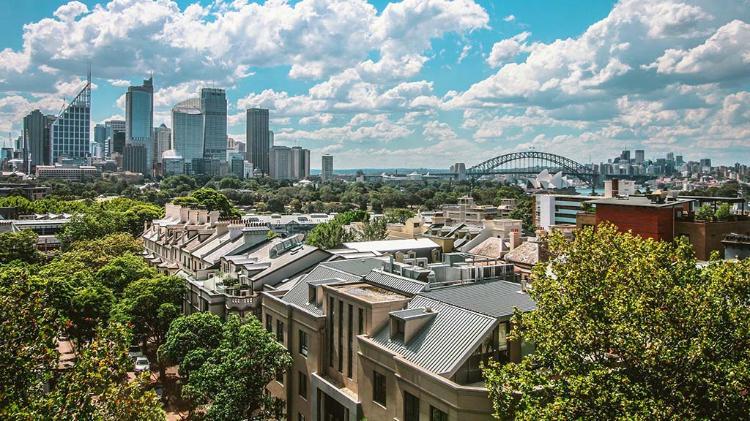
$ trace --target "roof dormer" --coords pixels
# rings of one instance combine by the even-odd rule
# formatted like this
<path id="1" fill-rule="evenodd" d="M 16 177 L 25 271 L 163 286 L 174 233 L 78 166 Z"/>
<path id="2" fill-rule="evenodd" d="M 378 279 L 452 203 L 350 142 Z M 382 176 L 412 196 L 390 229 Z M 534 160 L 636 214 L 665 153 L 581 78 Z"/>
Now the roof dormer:
<path id="1" fill-rule="evenodd" d="M 424 326 L 435 317 L 436 313 L 429 307 L 421 307 L 419 308 L 413 308 L 396 311 L 389 313 L 390 319 L 390 336 L 391 340 L 396 340 L 401 341 L 405 344 L 409 342 L 413 337 L 417 336 Z"/>

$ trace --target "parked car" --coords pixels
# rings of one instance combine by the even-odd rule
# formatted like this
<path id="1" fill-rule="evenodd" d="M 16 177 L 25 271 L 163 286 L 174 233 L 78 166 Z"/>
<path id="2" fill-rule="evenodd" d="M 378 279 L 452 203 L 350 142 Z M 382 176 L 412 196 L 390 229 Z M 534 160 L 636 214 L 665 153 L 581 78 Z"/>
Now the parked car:
<path id="1" fill-rule="evenodd" d="M 129 348 L 128 354 L 129 358 L 135 362 L 135 360 L 139 357 L 143 357 L 144 355 L 142 351 L 141 350 L 140 346 L 134 345 Z"/>
<path id="2" fill-rule="evenodd" d="M 149 360 L 145 357 L 141 356 L 136 358 L 134 371 L 137 372 L 150 371 L 150 364 Z"/>

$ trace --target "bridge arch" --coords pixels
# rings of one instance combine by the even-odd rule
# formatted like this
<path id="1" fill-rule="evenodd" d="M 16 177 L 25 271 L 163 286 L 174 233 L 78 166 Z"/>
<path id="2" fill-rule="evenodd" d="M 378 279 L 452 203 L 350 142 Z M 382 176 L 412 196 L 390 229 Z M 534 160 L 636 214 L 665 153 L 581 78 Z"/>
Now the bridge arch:
<path id="1" fill-rule="evenodd" d="M 558 155 L 544 152 L 532 151 L 514 152 L 494 157 L 469 168 L 466 171 L 466 175 L 470 177 L 477 177 L 485 175 L 502 174 L 534 174 L 534 171 L 541 169 L 551 169 L 555 171 L 561 171 L 565 174 L 576 178 L 593 187 L 597 181 L 597 174 L 590 168 L 568 158 Z M 512 163 L 516 164 L 514 168 L 502 168 L 505 166 Z"/>

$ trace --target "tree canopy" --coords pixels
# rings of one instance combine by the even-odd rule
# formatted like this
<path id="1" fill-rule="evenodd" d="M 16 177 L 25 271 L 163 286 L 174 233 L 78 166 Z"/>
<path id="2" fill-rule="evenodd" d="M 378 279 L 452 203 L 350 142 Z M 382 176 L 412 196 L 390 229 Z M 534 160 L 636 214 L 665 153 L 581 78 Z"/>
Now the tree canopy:
<path id="1" fill-rule="evenodd" d="M 686 241 L 662 242 L 618 233 L 612 225 L 602 225 L 595 230 L 588 228 L 581 230 L 572 242 L 557 234 L 549 238 L 550 263 L 534 268 L 531 294 L 537 305 L 536 311 L 514 316 L 515 336 L 535 344 L 535 352 L 516 364 L 489 364 L 484 373 L 497 418 L 508 419 L 741 419 L 750 414 L 750 308 L 747 304 L 750 296 L 750 260 L 736 262 L 714 260 L 702 269 L 697 266 L 691 247 Z"/>

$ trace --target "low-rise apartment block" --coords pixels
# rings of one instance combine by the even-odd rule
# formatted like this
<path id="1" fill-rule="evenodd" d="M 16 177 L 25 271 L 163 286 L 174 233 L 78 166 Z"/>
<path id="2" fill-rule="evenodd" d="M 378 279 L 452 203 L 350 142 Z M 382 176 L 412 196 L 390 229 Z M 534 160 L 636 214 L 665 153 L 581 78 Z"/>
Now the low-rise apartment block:
<path id="1" fill-rule="evenodd" d="M 252 225 L 242 221 L 219 221 L 219 213 L 167 204 L 165 217 L 148 225 L 143 234 L 145 259 L 162 273 L 179 276 L 185 279 L 187 289 L 183 310 L 188 314 L 197 311 L 210 311 L 223 317 L 230 313 L 242 316 L 260 310 L 260 292 L 265 288 L 274 286 L 309 270 L 317 264 L 331 257 L 330 253 L 312 246 L 304 245 L 300 236 L 269 238 L 269 227 Z"/>
<path id="2" fill-rule="evenodd" d="M 525 311 L 533 310 L 535 305 L 515 280 L 512 266 L 488 260 L 466 260 L 464 254 L 447 254 L 443 263 L 431 264 L 425 259 L 408 259 L 403 264 L 386 257 L 353 259 L 323 262 L 287 290 L 264 292 L 262 322 L 293 355 L 293 365 L 285 374 L 268 385 L 269 392 L 286 402 L 287 419 L 352 421 L 364 419 L 377 420 L 485 420 L 491 418 L 492 406 L 481 375 L 480 363 L 487 360 L 518 361 L 530 348 L 508 340 L 511 317 L 515 308 Z"/>

